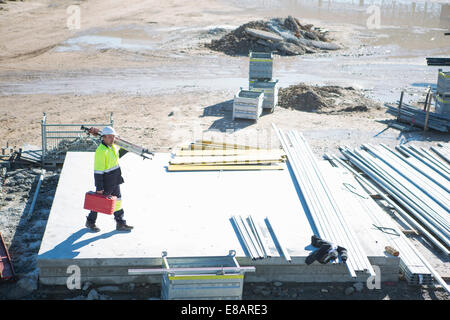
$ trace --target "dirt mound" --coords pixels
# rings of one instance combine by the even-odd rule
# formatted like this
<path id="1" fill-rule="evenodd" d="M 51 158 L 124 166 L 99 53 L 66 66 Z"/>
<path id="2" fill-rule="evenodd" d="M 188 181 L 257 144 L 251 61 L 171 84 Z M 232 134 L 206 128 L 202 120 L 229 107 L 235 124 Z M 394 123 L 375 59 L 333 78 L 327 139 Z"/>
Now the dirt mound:
<path id="1" fill-rule="evenodd" d="M 299 84 L 279 89 L 279 98 L 278 105 L 284 108 L 293 109 L 303 111 L 321 113 L 363 112 L 366 112 L 373 108 L 377 109 L 381 109 L 381 104 L 365 97 L 363 91 L 355 89 L 352 87 L 326 86 L 312 86 L 304 84 Z"/>
<path id="2" fill-rule="evenodd" d="M 287 18 L 274 18 L 266 21 L 262 20 L 254 21 L 244 24 L 232 31 L 206 45 L 210 49 L 232 55 L 248 55 L 249 51 L 269 52 L 272 51 L 281 55 L 298 55 L 317 52 L 321 50 L 336 50 L 341 48 L 328 40 L 326 36 L 327 31 L 324 31 L 319 28 L 315 28 L 310 24 L 302 25 L 299 20 L 289 15 Z M 257 31 L 265 31 L 260 33 Z"/>

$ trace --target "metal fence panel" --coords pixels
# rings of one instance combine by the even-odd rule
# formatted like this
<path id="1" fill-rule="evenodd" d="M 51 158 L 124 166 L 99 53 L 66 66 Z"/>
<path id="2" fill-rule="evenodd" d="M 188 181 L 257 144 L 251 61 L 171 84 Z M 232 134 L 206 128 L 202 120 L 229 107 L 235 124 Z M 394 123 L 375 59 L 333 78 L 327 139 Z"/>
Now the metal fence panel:
<path id="1" fill-rule="evenodd" d="M 95 127 L 101 129 L 106 126 L 113 126 L 113 113 L 110 114 L 110 122 L 101 124 L 96 123 L 92 124 L 53 124 L 47 123 L 46 113 L 44 113 L 41 123 L 42 149 L 42 166 L 53 166 L 64 162 L 66 152 L 71 151 L 89 152 L 95 150 L 99 144 L 99 139 L 87 135 L 81 128 L 82 125 L 89 127 Z"/>

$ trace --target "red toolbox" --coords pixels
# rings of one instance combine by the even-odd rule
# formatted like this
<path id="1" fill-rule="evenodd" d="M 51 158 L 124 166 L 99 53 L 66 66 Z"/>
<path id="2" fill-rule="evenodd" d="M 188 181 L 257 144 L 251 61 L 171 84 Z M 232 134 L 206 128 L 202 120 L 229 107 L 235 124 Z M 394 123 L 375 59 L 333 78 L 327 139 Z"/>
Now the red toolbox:
<path id="1" fill-rule="evenodd" d="M 109 195 L 98 194 L 92 191 L 90 191 L 85 194 L 84 209 L 90 210 L 106 214 L 113 214 L 114 212 L 117 197 Z"/>

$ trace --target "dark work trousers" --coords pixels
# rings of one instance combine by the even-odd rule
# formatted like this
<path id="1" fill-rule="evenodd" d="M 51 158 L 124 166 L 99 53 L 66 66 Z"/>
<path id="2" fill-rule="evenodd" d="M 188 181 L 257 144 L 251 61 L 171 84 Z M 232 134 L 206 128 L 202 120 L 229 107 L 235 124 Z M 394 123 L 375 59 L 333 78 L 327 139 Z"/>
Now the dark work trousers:
<path id="1" fill-rule="evenodd" d="M 121 200 L 120 184 L 109 188 L 105 187 L 104 194 L 107 195 L 111 195 L 116 196 L 118 200 Z M 122 207 L 120 209 L 114 212 L 114 219 L 118 222 L 125 222 L 123 219 L 124 215 L 124 211 Z M 90 212 L 87 218 L 88 221 L 95 223 L 97 218 L 97 212 L 91 211 Z M 95 191 L 99 191 L 98 189 Z"/>

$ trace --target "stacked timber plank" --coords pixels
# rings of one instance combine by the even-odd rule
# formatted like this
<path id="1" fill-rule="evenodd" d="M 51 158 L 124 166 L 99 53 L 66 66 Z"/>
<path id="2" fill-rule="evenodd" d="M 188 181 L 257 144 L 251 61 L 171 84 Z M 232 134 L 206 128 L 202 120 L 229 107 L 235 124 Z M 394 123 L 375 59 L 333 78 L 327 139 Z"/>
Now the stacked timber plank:
<path id="1" fill-rule="evenodd" d="M 168 167 L 168 171 L 203 171 L 226 170 L 283 170 L 281 163 L 285 161 L 285 153 L 280 149 L 263 149 L 242 145 L 203 140 L 198 140 L 195 142 L 187 145 L 181 146 L 174 152 Z"/>

